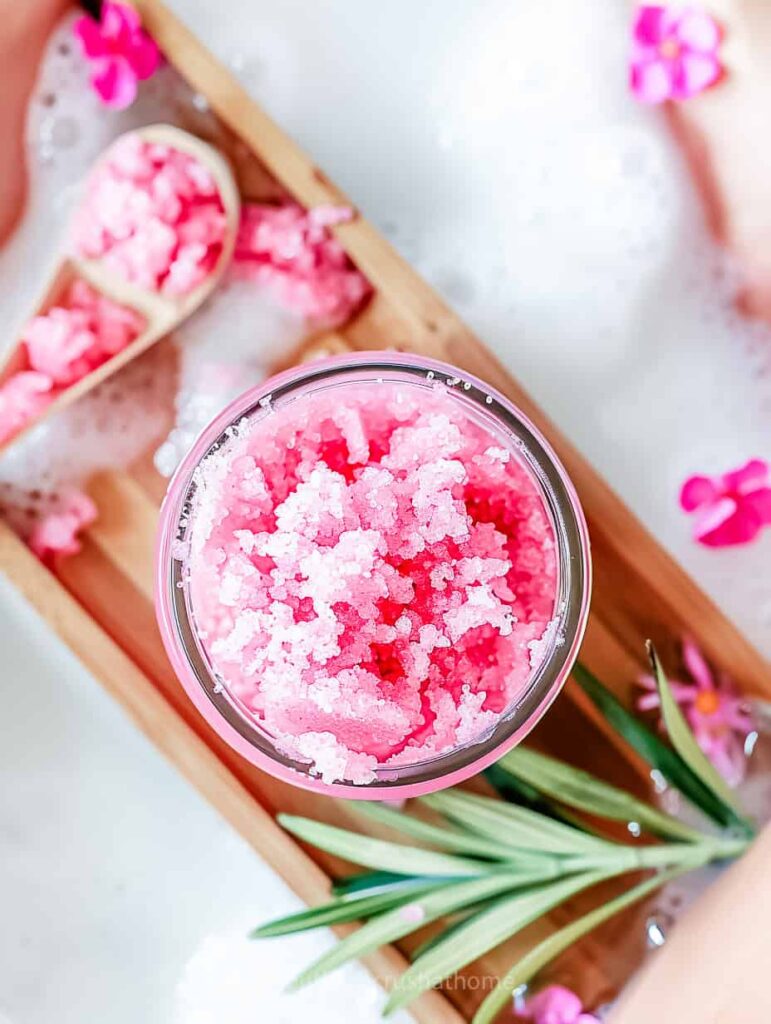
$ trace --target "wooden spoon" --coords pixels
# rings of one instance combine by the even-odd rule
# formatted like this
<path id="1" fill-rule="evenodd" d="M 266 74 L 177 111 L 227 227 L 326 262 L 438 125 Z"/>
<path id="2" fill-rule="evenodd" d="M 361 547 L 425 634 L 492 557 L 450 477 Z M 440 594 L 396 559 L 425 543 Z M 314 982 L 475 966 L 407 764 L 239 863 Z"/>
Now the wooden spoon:
<path id="1" fill-rule="evenodd" d="M 65 388 L 38 416 L 31 419 L 20 431 L 0 445 L 1 451 L 43 420 L 67 407 L 174 329 L 201 305 L 218 284 L 232 257 L 240 216 L 240 197 L 230 166 L 219 152 L 189 133 L 170 125 L 159 124 L 138 129 L 129 133 L 149 142 L 164 144 L 194 157 L 213 175 L 224 210 L 226 221 L 221 254 L 215 266 L 200 284 L 184 295 L 168 295 L 146 289 L 124 280 L 101 259 L 84 259 L 63 253 L 52 271 L 41 297 L 29 319 L 45 313 L 59 301 L 75 279 L 82 279 L 108 298 L 139 313 L 144 318 L 145 326 L 138 336 L 121 351 L 82 378 Z M 28 367 L 24 342 L 18 341 L 0 361 L 0 384 L 4 383 L 11 375 Z"/>

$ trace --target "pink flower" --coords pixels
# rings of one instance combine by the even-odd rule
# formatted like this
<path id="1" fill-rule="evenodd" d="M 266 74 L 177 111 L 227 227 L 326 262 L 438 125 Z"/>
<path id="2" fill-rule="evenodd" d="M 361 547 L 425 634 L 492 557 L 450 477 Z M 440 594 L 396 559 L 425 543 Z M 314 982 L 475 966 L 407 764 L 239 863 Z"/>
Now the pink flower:
<path id="1" fill-rule="evenodd" d="M 107 1 L 102 6 L 101 19 L 98 23 L 88 15 L 78 18 L 72 28 L 80 43 L 84 55 L 92 64 L 91 84 L 105 105 L 118 109 L 128 108 L 136 97 L 138 81 L 147 79 L 157 70 L 161 61 L 160 51 L 154 41 L 142 28 L 139 16 L 133 8 L 125 4 Z"/>
<path id="2" fill-rule="evenodd" d="M 687 513 L 695 513 L 694 537 L 701 544 L 712 547 L 719 547 L 743 544 L 753 540 L 765 525 L 771 524 L 771 492 L 768 463 L 759 459 L 752 459 L 738 469 L 714 477 L 692 476 L 683 483 L 680 495 L 680 505 Z"/>
<path id="3" fill-rule="evenodd" d="M 747 735 L 755 729 L 755 724 L 744 700 L 737 694 L 731 681 L 723 673 L 716 680 L 701 652 L 692 639 L 685 637 L 682 646 L 684 664 L 691 678 L 690 682 L 674 681 L 670 684 L 675 699 L 682 708 L 700 747 L 730 785 L 737 785 L 743 779 L 746 769 L 745 742 Z M 655 681 L 652 676 L 645 675 L 639 680 L 639 684 L 648 691 L 637 702 L 638 708 L 644 711 L 659 707 L 660 701 Z"/>
<path id="4" fill-rule="evenodd" d="M 97 510 L 92 500 L 83 492 L 75 491 L 67 495 L 62 508 L 43 517 L 34 528 L 28 540 L 29 546 L 42 561 L 50 563 L 56 555 L 68 555 L 77 553 L 81 546 L 77 538 L 79 531 L 96 519 Z"/>
<path id="5" fill-rule="evenodd" d="M 521 1018 L 536 1024 L 599 1024 L 598 1018 L 592 1014 L 584 1012 L 581 1000 L 575 993 L 563 986 L 552 985 L 545 988 L 535 996 L 528 1000 Z"/>
<path id="6" fill-rule="evenodd" d="M 720 39 L 720 29 L 713 18 L 697 7 L 688 7 L 677 10 L 658 5 L 643 4 L 638 8 L 633 28 L 633 48 L 630 71 L 630 86 L 637 99 L 646 103 L 660 103 L 668 99 L 681 100 L 689 98 L 705 90 L 720 77 L 722 68 L 717 55 Z"/>

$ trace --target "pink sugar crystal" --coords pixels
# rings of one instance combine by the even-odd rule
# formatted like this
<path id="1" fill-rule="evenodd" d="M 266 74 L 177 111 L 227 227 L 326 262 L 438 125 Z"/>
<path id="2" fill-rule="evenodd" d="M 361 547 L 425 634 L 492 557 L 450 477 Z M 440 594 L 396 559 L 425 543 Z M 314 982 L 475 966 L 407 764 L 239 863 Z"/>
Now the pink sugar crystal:
<path id="1" fill-rule="evenodd" d="M 173 295 L 184 295 L 196 287 L 213 271 L 222 251 L 226 226 L 224 207 L 212 175 L 195 157 L 166 145 L 149 142 L 130 134 L 118 141 L 92 173 L 85 201 L 74 218 L 71 243 L 74 253 L 82 257 L 102 260 L 124 279 L 145 289 Z"/>
<path id="2" fill-rule="evenodd" d="M 56 555 L 69 555 L 77 553 L 80 549 L 78 534 L 83 528 L 93 522 L 97 516 L 97 509 L 93 502 L 86 494 L 79 491 L 73 491 L 64 496 L 62 508 L 43 517 L 35 526 L 28 540 L 29 546 L 42 561 L 50 563 Z"/>
<path id="3" fill-rule="evenodd" d="M 294 202 L 278 206 L 255 204 L 244 204 L 236 246 L 234 268 L 239 275 L 251 278 L 269 287 L 282 304 L 310 319 L 328 324 L 343 322 L 364 302 L 371 290 L 366 278 L 355 268 L 341 245 L 328 231 L 328 227 L 350 220 L 353 214 L 349 208 L 321 206 L 307 212 Z"/>
<path id="4" fill-rule="evenodd" d="M 50 377 L 35 371 L 24 370 L 12 374 L 0 388 L 0 443 L 4 442 L 12 437 L 25 426 L 28 421 L 38 416 L 53 400 L 53 383 Z"/>
<path id="5" fill-rule="evenodd" d="M 144 325 L 143 318 L 134 311 L 118 304 L 97 292 L 83 280 L 74 280 L 56 306 L 27 324 L 22 335 L 23 368 L 10 376 L 0 388 L 0 442 L 9 439 L 36 417 L 66 388 L 82 378 L 127 346 L 140 332 Z"/>
<path id="6" fill-rule="evenodd" d="M 286 754 L 307 763 L 326 781 L 371 782 L 377 769 L 413 764 L 481 738 L 523 692 L 548 651 L 557 590 L 557 556 L 551 520 L 531 475 L 489 430 L 467 417 L 459 401 L 444 389 L 374 381 L 317 393 L 244 422 L 198 470 L 196 495 L 189 528 L 186 567 L 192 612 L 212 666 L 225 689 Z"/>

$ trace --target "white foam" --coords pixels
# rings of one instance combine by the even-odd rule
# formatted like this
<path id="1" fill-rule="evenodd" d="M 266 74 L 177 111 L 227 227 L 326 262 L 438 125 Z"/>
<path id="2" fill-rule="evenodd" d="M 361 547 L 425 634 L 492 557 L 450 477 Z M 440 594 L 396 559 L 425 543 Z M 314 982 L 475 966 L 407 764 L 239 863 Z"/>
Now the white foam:
<path id="1" fill-rule="evenodd" d="M 298 345 L 306 329 L 304 321 L 294 314 L 279 307 L 262 288 L 249 281 L 229 278 L 202 309 L 175 334 L 180 356 L 178 389 L 175 400 L 176 424 L 155 455 L 155 465 L 163 475 L 170 476 L 200 431 L 223 407 L 249 387 L 257 384 L 269 374 L 271 366 Z"/>

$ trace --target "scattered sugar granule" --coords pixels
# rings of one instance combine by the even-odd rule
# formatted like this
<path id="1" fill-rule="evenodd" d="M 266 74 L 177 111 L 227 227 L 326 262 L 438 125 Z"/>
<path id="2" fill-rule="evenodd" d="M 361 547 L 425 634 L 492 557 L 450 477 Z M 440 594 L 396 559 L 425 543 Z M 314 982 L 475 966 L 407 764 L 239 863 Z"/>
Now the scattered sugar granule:
<path id="1" fill-rule="evenodd" d="M 44 562 L 49 562 L 57 555 L 68 555 L 77 553 L 81 547 L 78 537 L 79 532 L 97 518 L 97 508 L 91 499 L 83 492 L 74 490 L 62 496 L 62 506 L 59 510 L 49 513 L 39 520 L 31 532 L 28 543 L 33 552 Z"/>
<path id="2" fill-rule="evenodd" d="M 399 915 L 405 922 L 416 924 L 420 923 L 426 918 L 426 912 L 422 905 L 413 902 L 405 905 L 399 910 Z"/>
<path id="3" fill-rule="evenodd" d="M 371 782 L 380 771 L 424 760 L 487 735 L 504 711 L 523 694 L 551 644 L 557 587 L 557 556 L 552 522 L 532 476 L 491 431 L 469 418 L 453 392 L 374 380 L 316 392 L 244 423 L 199 466 L 185 554 L 190 599 L 201 638 L 218 678 L 247 714 L 272 737 L 279 748 L 326 781 Z"/>

